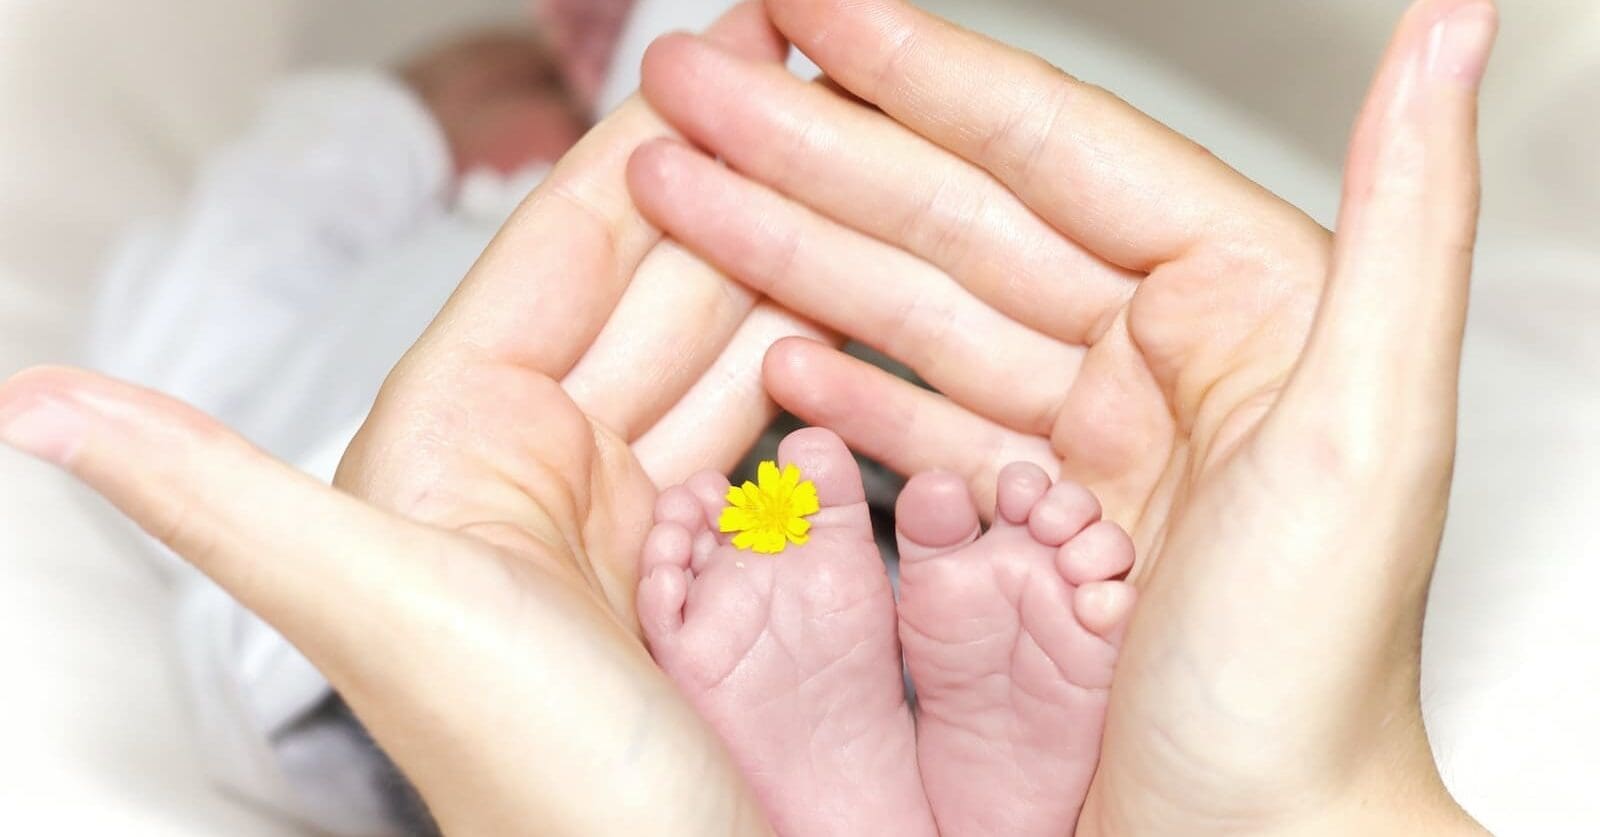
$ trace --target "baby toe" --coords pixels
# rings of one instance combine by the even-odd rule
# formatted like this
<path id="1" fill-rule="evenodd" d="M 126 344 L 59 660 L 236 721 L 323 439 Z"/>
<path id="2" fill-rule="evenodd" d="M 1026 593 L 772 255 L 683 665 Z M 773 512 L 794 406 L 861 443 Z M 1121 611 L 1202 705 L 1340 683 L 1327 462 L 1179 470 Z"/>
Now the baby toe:
<path id="1" fill-rule="evenodd" d="M 903 564 L 942 555 L 972 543 L 979 537 L 980 523 L 975 504 L 966 481 L 953 473 L 936 471 L 918 474 L 908 482 L 897 499 L 895 517 L 900 557 Z"/>
<path id="2" fill-rule="evenodd" d="M 778 451 L 778 462 L 783 468 L 792 465 L 799 469 L 801 479 L 811 481 L 815 486 L 820 509 L 812 518 L 813 526 L 830 528 L 859 528 L 870 538 L 870 518 L 859 466 L 841 438 L 830 430 L 812 427 L 792 432 L 781 442 Z"/>
<path id="3" fill-rule="evenodd" d="M 790 433 L 780 444 L 778 454 L 780 465 L 797 465 L 805 479 L 809 479 L 816 485 L 819 502 L 826 507 L 864 502 L 865 495 L 859 469 L 852 455 L 839 435 L 823 428 L 811 427 Z"/>
<path id="4" fill-rule="evenodd" d="M 661 566 L 683 570 L 690 569 L 694 535 L 684 526 L 672 520 L 654 526 L 647 536 L 643 550 L 640 570 L 641 576 L 649 575 L 656 567 Z"/>
<path id="5" fill-rule="evenodd" d="M 1088 526 L 1065 542 L 1057 553 L 1057 567 L 1066 580 L 1076 586 L 1113 578 L 1128 572 L 1134 563 L 1134 547 L 1127 533 L 1114 523 L 1102 520 Z"/>
<path id="6" fill-rule="evenodd" d="M 1005 466 L 998 475 L 996 489 L 996 525 L 1003 523 L 1022 524 L 1028 520 L 1030 511 L 1050 491 L 1051 483 L 1049 475 L 1035 463 L 1017 462 Z"/>
<path id="7" fill-rule="evenodd" d="M 668 562 L 660 562 L 645 572 L 641 579 L 636 598 L 636 610 L 642 630 L 653 654 L 661 655 L 682 630 L 684 622 L 684 608 L 687 600 L 690 574 L 687 569 L 674 566 Z"/>
<path id="8" fill-rule="evenodd" d="M 658 496 L 654 508 L 654 519 L 657 524 L 673 523 L 683 528 L 692 535 L 706 528 L 708 523 L 703 505 L 694 492 L 684 484 L 667 488 Z"/>
<path id="9" fill-rule="evenodd" d="M 1101 510 L 1097 497 L 1081 484 L 1067 479 L 1054 485 L 1029 511 L 1027 519 L 1030 534 L 1039 542 L 1052 547 L 1061 546 L 1099 519 Z"/>
<path id="10" fill-rule="evenodd" d="M 1119 644 L 1136 600 L 1136 590 L 1132 585 L 1121 581 L 1096 581 L 1078 587 L 1073 593 L 1073 610 L 1079 621 L 1084 627 L 1115 645 Z"/>
<path id="11" fill-rule="evenodd" d="M 727 504 L 727 496 L 730 484 L 726 476 L 714 471 L 707 470 L 696 473 L 686 481 L 685 486 L 698 503 L 703 523 L 713 532 L 717 532 L 719 516 Z"/>

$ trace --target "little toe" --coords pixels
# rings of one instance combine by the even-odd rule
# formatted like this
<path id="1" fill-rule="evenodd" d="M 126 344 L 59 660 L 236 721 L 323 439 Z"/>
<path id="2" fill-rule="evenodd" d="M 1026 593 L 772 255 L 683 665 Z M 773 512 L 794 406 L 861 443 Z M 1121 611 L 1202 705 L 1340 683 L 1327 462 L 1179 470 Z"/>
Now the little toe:
<path id="1" fill-rule="evenodd" d="M 1079 621 L 1086 628 L 1115 645 L 1119 644 L 1136 600 L 1136 590 L 1130 583 L 1119 581 L 1096 581 L 1078 587 L 1073 594 L 1073 610 Z"/>
<path id="2" fill-rule="evenodd" d="M 809 427 L 790 433 L 778 446 L 778 462 L 783 468 L 794 464 L 800 471 L 802 479 L 811 481 L 816 487 L 820 509 L 811 519 L 814 526 L 830 528 L 857 528 L 871 538 L 870 516 L 859 467 L 843 440 L 833 432 L 823 428 Z"/>
<path id="3" fill-rule="evenodd" d="M 1101 517 L 1101 508 L 1097 498 L 1082 484 L 1064 479 L 1052 487 L 1030 510 L 1027 519 L 1030 534 L 1039 542 L 1052 547 L 1063 545 Z"/>
<path id="4" fill-rule="evenodd" d="M 653 653 L 660 655 L 679 633 L 684 626 L 684 610 L 688 594 L 690 574 L 686 568 L 678 568 L 667 562 L 659 562 L 645 572 L 641 578 L 636 598 L 636 610 L 641 628 Z"/>
<path id="5" fill-rule="evenodd" d="M 1129 571 L 1134 563 L 1134 547 L 1127 533 L 1113 522 L 1101 520 L 1084 528 L 1064 544 L 1057 553 L 1057 568 L 1064 578 L 1074 586 L 1115 578 Z"/>
<path id="6" fill-rule="evenodd" d="M 995 524 L 1008 523 L 1020 525 L 1028 521 L 1030 512 L 1048 492 L 1051 486 L 1050 476 L 1036 464 L 1024 462 L 1016 462 L 1003 467 L 997 478 Z"/>
<path id="7" fill-rule="evenodd" d="M 976 507 L 966 481 L 951 472 L 934 471 L 917 474 L 903 488 L 896 502 L 895 517 L 900 558 L 904 564 L 942 555 L 973 543 L 980 534 L 981 526 Z"/>

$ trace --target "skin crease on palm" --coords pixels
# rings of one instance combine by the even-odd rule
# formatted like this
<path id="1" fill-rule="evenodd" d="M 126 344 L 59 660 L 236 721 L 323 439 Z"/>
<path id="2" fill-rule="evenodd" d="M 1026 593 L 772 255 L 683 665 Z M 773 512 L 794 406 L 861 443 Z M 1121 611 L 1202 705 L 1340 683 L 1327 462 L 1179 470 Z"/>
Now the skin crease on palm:
<path id="1" fill-rule="evenodd" d="M 942 464 L 983 490 L 1000 464 L 1024 458 L 1090 483 L 1139 538 L 1142 597 L 1113 690 L 1102 767 L 1084 814 L 1083 833 L 1431 832 L 1470 825 L 1440 787 L 1416 710 L 1417 635 L 1450 475 L 1457 370 L 1476 204 L 1475 89 L 1492 31 L 1493 8 L 1480 0 L 1423 0 L 1404 21 L 1356 133 L 1338 239 L 1162 127 L 1039 63 L 886 0 L 771 0 L 773 20 L 843 86 L 926 139 L 816 87 L 773 100 L 773 76 L 736 57 L 776 59 L 782 49 L 753 8 L 742 6 L 718 32 L 737 54 L 678 37 L 653 51 L 645 93 L 689 138 L 813 210 L 750 184 L 679 145 L 647 144 L 623 176 L 632 150 L 669 132 L 636 100 L 590 134 L 514 217 L 389 383 L 331 492 L 272 461 L 210 421 L 156 395 L 75 371 L 29 371 L 0 388 L 0 437 L 68 468 L 282 630 L 324 670 L 454 833 L 757 833 L 765 828 L 721 749 L 650 663 L 632 622 L 632 577 L 654 490 L 703 467 L 727 468 L 772 415 L 756 376 L 765 348 L 784 336 L 821 337 L 819 329 L 734 285 L 639 217 L 628 188 L 659 227 L 781 303 L 907 359 L 949 398 L 914 391 L 810 342 L 783 341 L 766 356 L 766 384 L 782 403 L 906 471 Z M 725 141 L 743 136 L 791 168 L 788 182 Z M 691 81 L 722 124 L 699 123 L 678 84 Z"/>
<path id="2" fill-rule="evenodd" d="M 1083 832 L 1160 833 L 1314 828 L 1331 807 L 1356 815 L 1423 798 L 1412 814 L 1434 827 L 1470 826 L 1439 783 L 1422 726 L 1417 691 L 1421 617 L 1444 514 L 1454 448 L 1455 386 L 1476 209 L 1475 91 L 1494 31 L 1493 6 L 1468 0 L 1418 2 L 1402 23 L 1354 137 L 1339 239 L 1188 142 L 1101 91 L 894 0 L 768 0 L 779 29 L 830 75 L 828 84 L 807 85 L 683 35 L 661 40 L 647 57 L 643 90 L 656 109 L 727 168 L 667 140 L 640 150 L 630 172 L 636 200 L 675 238 L 776 300 L 905 361 L 943 394 L 923 393 L 824 347 L 790 340 L 768 356 L 768 387 L 785 407 L 906 473 L 942 466 L 967 475 L 975 493 L 990 489 L 996 469 L 1021 457 L 1088 484 L 1138 540 L 1142 601 L 1119 666 L 1100 773 L 1083 816 Z"/>

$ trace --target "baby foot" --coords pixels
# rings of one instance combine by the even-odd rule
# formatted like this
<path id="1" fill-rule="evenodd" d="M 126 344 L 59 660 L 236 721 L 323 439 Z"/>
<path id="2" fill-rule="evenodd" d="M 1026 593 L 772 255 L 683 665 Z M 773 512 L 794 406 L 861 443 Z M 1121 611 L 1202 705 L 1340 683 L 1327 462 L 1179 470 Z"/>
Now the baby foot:
<path id="1" fill-rule="evenodd" d="M 772 556 L 739 550 L 716 528 L 730 485 L 722 475 L 706 472 L 662 493 L 644 551 L 637 610 L 653 656 L 725 742 L 782 835 L 914 835 L 935 833 L 917 767 L 914 723 L 904 695 L 893 592 L 871 530 L 859 470 L 842 441 L 828 430 L 806 429 L 790 434 L 779 447 L 780 465 L 795 464 L 815 484 L 822 509 L 812 516 L 807 541 Z"/>
<path id="2" fill-rule="evenodd" d="M 1133 544 L 1118 526 L 1100 519 L 1099 503 L 1087 489 L 1071 481 L 1054 484 L 1036 465 L 1014 464 L 1000 473 L 994 526 L 981 536 L 979 518 L 965 481 L 949 473 L 920 474 L 901 492 L 896 511 L 901 563 L 900 630 L 906 662 L 917 691 L 918 758 L 929 801 L 943 835 L 1071 835 L 1097 765 L 1109 688 L 1122 630 L 1135 598 L 1131 585 L 1110 579 L 1127 571 L 1133 562 Z"/>

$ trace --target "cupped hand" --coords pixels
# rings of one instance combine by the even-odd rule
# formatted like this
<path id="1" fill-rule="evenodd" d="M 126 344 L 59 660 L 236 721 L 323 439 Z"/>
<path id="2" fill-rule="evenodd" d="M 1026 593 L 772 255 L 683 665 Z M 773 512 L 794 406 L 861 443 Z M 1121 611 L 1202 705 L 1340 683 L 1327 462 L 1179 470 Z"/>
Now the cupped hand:
<path id="1" fill-rule="evenodd" d="M 1408 817 L 1416 828 L 1470 827 L 1441 787 L 1421 724 L 1417 680 L 1421 617 L 1445 507 L 1454 449 L 1455 390 L 1477 209 L 1476 92 L 1496 23 L 1486 0 L 1421 0 L 1404 19 L 1354 134 L 1338 236 L 1108 93 L 894 0 L 768 0 L 778 28 L 827 72 L 831 82 L 810 86 L 685 35 L 663 39 L 646 58 L 644 93 L 660 112 L 727 167 L 669 140 L 640 149 L 629 182 L 646 213 L 691 248 L 770 297 L 906 362 L 939 392 L 920 390 L 817 344 L 789 340 L 768 356 L 767 383 L 782 405 L 905 473 L 939 466 L 965 474 L 980 493 L 1004 464 L 1023 458 L 1090 484 L 1138 542 L 1142 600 L 1120 662 L 1100 772 L 1081 827 L 1127 834 L 1378 828 Z"/>
<path id="2" fill-rule="evenodd" d="M 592 132 L 515 214 L 432 326 L 392 374 L 331 490 L 270 459 L 205 417 L 150 392 L 71 370 L 35 370 L 0 388 L 0 439 L 67 467 L 278 628 L 316 663 L 417 786 L 442 825 L 451 833 L 761 833 L 767 826 L 718 743 L 654 666 L 638 637 L 632 604 L 637 556 L 650 522 L 656 486 L 711 464 L 731 466 L 775 412 L 761 391 L 760 358 L 773 339 L 817 331 L 768 305 L 668 242 L 638 215 L 627 196 L 623 168 L 634 147 L 667 129 L 636 99 Z M 712 37 L 751 59 L 778 61 L 784 48 L 757 6 L 745 4 L 719 22 Z"/>

